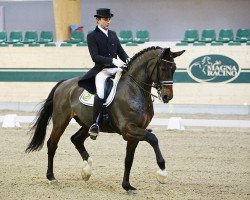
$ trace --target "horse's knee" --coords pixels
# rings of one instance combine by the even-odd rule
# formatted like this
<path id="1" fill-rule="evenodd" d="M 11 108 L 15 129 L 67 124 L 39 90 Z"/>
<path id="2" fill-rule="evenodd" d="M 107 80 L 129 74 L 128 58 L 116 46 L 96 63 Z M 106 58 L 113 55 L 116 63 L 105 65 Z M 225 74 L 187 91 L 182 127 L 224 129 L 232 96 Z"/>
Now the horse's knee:
<path id="1" fill-rule="evenodd" d="M 75 135 L 74 134 L 71 138 L 71 141 L 74 145 L 76 149 L 82 148 L 83 144 L 83 141 L 79 139 L 80 138 Z"/>
<path id="2" fill-rule="evenodd" d="M 152 133 L 146 133 L 145 138 L 145 140 L 152 146 L 154 146 L 158 145 L 158 140 L 156 136 Z"/>

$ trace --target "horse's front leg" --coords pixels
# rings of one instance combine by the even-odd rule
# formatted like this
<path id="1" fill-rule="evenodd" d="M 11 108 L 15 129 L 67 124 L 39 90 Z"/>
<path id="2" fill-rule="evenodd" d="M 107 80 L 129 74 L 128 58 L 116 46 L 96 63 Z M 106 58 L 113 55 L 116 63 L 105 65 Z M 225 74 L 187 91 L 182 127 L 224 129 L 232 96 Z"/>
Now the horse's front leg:
<path id="1" fill-rule="evenodd" d="M 136 141 L 136 140 L 141 141 L 147 141 L 153 148 L 155 152 L 156 156 L 157 163 L 160 169 L 157 172 L 157 178 L 160 183 L 165 183 L 166 178 L 167 176 L 167 172 L 165 168 L 165 161 L 162 155 L 159 147 L 159 143 L 157 138 L 154 134 L 149 131 L 136 127 L 132 126 L 128 126 L 128 129 L 125 135 L 123 136 L 125 140 Z"/>
<path id="2" fill-rule="evenodd" d="M 145 136 L 145 141 L 147 141 L 153 148 L 155 152 L 156 156 L 157 163 L 160 169 L 157 172 L 157 178 L 160 183 L 165 183 L 166 178 L 167 174 L 167 172 L 165 166 L 165 161 L 161 153 L 158 140 L 156 136 L 152 133 L 148 132 Z"/>
<path id="3" fill-rule="evenodd" d="M 132 187 L 129 181 L 130 171 L 133 163 L 135 150 L 139 142 L 140 141 L 128 141 L 127 144 L 126 152 L 125 163 L 125 168 L 124 175 L 123 179 L 122 186 L 129 194 L 136 194 L 136 188 Z"/>

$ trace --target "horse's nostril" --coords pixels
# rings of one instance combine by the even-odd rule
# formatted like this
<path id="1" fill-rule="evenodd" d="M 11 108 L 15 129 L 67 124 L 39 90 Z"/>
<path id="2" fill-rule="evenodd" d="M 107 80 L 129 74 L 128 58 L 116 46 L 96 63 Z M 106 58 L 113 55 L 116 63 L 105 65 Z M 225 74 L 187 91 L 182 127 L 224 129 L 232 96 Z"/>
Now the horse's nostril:
<path id="1" fill-rule="evenodd" d="M 166 102 L 168 102 L 168 96 L 166 95 L 163 96 L 163 101 Z"/>
<path id="2" fill-rule="evenodd" d="M 170 100 L 173 98 L 167 95 L 164 95 L 163 97 L 163 101 L 166 102 L 170 101 Z"/>

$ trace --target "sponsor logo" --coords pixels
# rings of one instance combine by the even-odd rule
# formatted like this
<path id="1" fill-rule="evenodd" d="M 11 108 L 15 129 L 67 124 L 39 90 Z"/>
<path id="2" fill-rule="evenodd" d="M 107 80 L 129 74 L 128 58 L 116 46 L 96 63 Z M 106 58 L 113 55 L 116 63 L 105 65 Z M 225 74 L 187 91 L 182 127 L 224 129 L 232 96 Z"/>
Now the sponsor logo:
<path id="1" fill-rule="evenodd" d="M 85 101 L 89 101 L 91 99 L 92 95 L 92 94 L 89 93 L 85 90 L 82 96 L 82 99 Z"/>
<path id="2" fill-rule="evenodd" d="M 191 78 L 198 82 L 212 82 L 216 83 L 220 82 L 224 82 L 224 83 L 232 81 L 238 77 L 240 73 L 240 69 L 237 63 L 232 59 L 228 57 L 221 55 L 206 55 L 197 58 L 191 62 L 188 69 L 188 73 Z"/>

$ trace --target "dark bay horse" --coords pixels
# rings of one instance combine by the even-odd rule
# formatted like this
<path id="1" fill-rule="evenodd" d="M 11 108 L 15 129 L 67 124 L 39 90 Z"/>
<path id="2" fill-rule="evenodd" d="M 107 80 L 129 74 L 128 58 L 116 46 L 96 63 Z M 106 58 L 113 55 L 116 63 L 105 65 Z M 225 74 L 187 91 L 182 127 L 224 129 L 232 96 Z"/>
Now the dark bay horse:
<path id="1" fill-rule="evenodd" d="M 174 59 L 185 51 L 175 52 L 171 52 L 170 48 L 150 47 L 141 51 L 132 57 L 117 86 L 117 92 L 113 101 L 107 108 L 107 113 L 109 114 L 113 132 L 121 134 L 127 142 L 124 177 L 123 176 L 122 187 L 129 192 L 135 192 L 136 190 L 130 183 L 129 178 L 135 151 L 139 141 L 146 141 L 152 146 L 156 156 L 157 163 L 160 169 L 156 172 L 159 182 L 163 182 L 166 177 L 165 161 L 160 150 L 157 137 L 151 132 L 146 129 L 150 122 L 154 114 L 151 92 L 152 87 L 156 88 L 159 96 L 164 103 L 168 103 L 173 97 L 173 77 L 176 67 Z M 35 123 L 31 130 L 35 130 L 33 136 L 26 150 L 28 152 L 42 149 L 46 134 L 46 128 L 51 118 L 53 122 L 53 128 L 49 140 L 47 141 L 48 155 L 47 179 L 51 182 L 56 182 L 53 170 L 53 161 L 59 140 L 72 118 L 74 118 L 82 127 L 70 138 L 83 159 L 83 170 L 82 175 L 84 180 L 88 180 L 91 174 L 91 165 L 92 161 L 84 145 L 84 141 L 89 137 L 88 131 L 92 121 L 92 107 L 81 104 L 79 98 L 84 89 L 78 86 L 78 82 L 81 78 L 74 78 L 57 83 L 54 87 L 39 112 Z M 100 124 L 100 131 L 106 132 L 107 128 L 104 124 Z"/>

